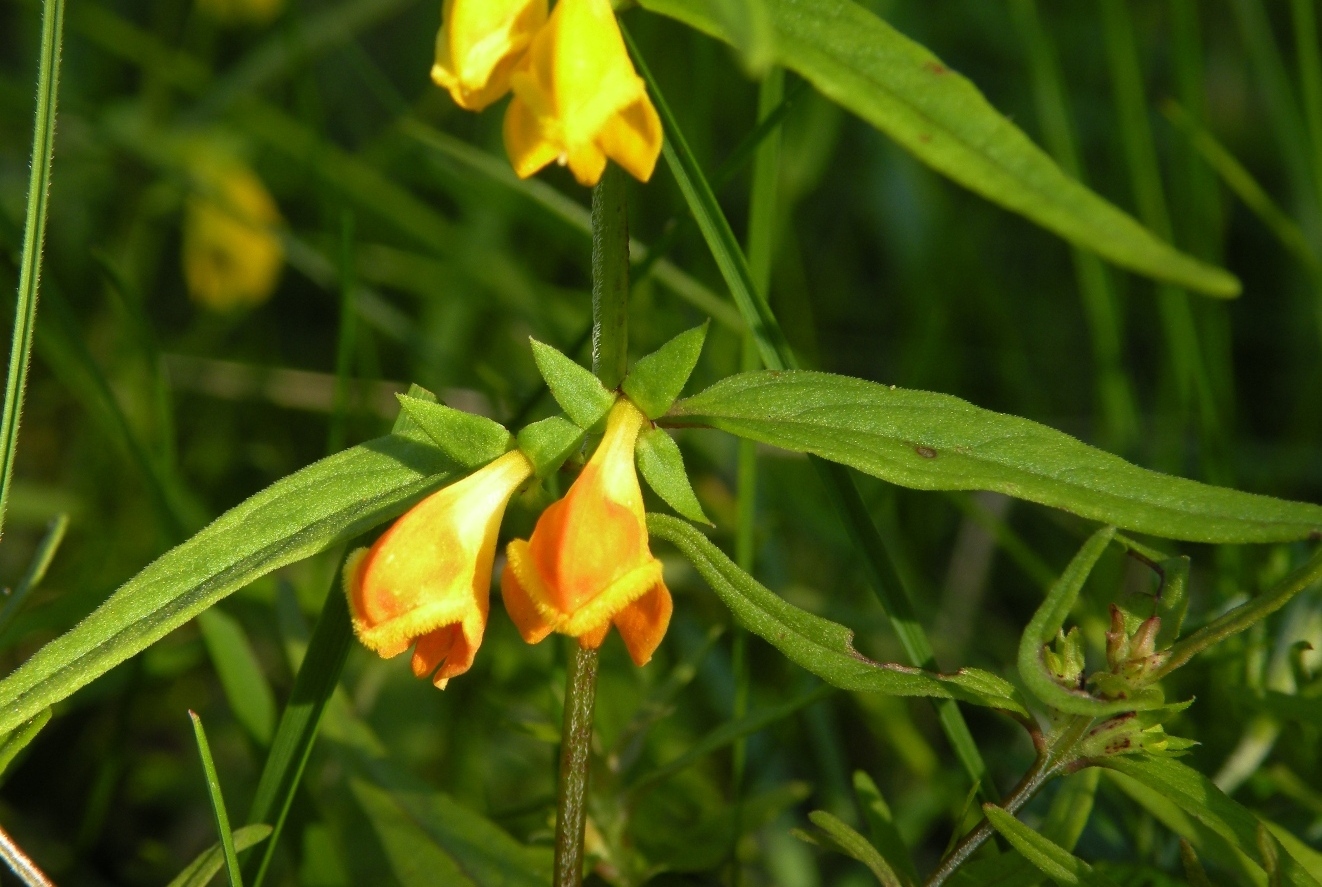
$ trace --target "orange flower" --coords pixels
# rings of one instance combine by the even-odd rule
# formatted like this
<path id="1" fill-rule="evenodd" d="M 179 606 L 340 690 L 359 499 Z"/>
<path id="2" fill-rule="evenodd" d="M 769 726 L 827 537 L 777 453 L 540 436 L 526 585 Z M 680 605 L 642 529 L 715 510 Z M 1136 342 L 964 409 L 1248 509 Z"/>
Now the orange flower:
<path id="1" fill-rule="evenodd" d="M 396 656 L 416 643 L 411 668 L 417 677 L 430 677 L 442 690 L 450 678 L 468 671 L 484 634 L 489 608 L 489 593 L 498 528 L 509 498 L 532 473 L 532 466 L 522 452 L 511 451 L 466 478 L 431 495 L 405 514 L 368 550 L 357 551 L 345 566 L 346 589 L 356 634 L 363 644 L 386 659 Z"/>
<path id="2" fill-rule="evenodd" d="M 671 597 L 663 581 L 661 564 L 649 551 L 642 496 L 634 464 L 634 446 L 647 418 L 631 403 L 622 397 L 610 412 L 604 439 L 565 497 L 545 510 L 528 541 L 515 540 L 507 547 L 508 561 L 500 582 L 506 607 L 527 643 L 537 643 L 553 631 L 576 637 L 584 648 L 600 647 L 612 623 L 618 628 L 634 662 L 640 666 L 648 662 L 666 632 L 672 609 Z"/>
<path id="3" fill-rule="evenodd" d="M 445 0 L 443 7 L 443 23 L 436 40 L 435 61 L 431 71 L 432 81 L 448 90 L 456 103 L 467 110 L 480 111 L 509 91 L 511 70 L 519 61 L 536 32 L 547 20 L 547 0 Z"/>
<path id="4" fill-rule="evenodd" d="M 662 146 L 661 122 L 628 55 L 609 0 L 561 0 L 509 78 L 514 97 L 507 110 L 504 125 L 504 142 L 517 175 L 525 179 L 553 161 L 568 165 L 580 184 L 593 185 L 600 179 L 609 157 L 641 181 L 649 180 Z"/>

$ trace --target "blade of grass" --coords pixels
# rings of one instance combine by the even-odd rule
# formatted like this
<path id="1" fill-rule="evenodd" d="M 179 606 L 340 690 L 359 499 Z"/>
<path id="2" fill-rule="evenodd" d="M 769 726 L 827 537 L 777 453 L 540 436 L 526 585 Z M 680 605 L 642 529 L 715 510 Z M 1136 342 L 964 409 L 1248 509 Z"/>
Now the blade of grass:
<path id="1" fill-rule="evenodd" d="M 1322 53 L 1319 49 L 1315 0 L 1291 0 L 1293 23 L 1294 27 L 1302 93 L 1304 115 L 1311 144 L 1314 179 L 1320 198 L 1322 198 Z"/>
<path id="2" fill-rule="evenodd" d="M 62 541 L 68 526 L 69 519 L 67 514 L 60 514 L 49 523 L 46 534 L 40 542 L 25 574 L 8 598 L 0 612 L 0 644 L 3 643 L 4 634 L 30 595 L 42 581 Z"/>
<path id="3" fill-rule="evenodd" d="M 757 149 L 754 163 L 749 215 L 748 256 L 753 282 L 765 299 L 769 299 L 775 244 L 780 163 L 781 131 L 778 127 L 768 133 Z M 754 570 L 758 471 L 756 445 L 753 441 L 739 440 L 737 452 L 737 497 L 736 562 L 746 573 Z M 734 826 L 731 837 L 731 886 L 738 887 L 742 882 L 742 870 L 737 852 L 743 829 L 743 786 L 747 746 L 745 737 L 739 737 L 732 747 L 731 778 L 734 808 Z M 750 684 L 747 629 L 736 625 L 732 633 L 731 661 L 735 687 L 731 718 L 737 721 L 747 715 Z M 759 88 L 758 109 L 759 129 L 784 106 L 784 69 L 774 68 L 767 72 Z M 759 365 L 755 339 L 746 332 L 742 344 L 742 365 L 755 370 Z"/>
<path id="4" fill-rule="evenodd" d="M 1104 36 L 1120 131 L 1140 219 L 1157 235 L 1169 241 L 1172 236 L 1172 226 L 1162 183 L 1160 167 L 1150 124 L 1139 57 L 1127 0 L 1108 0 L 1100 5 Z M 1200 421 L 1204 438 L 1212 442 L 1219 432 L 1219 413 L 1186 291 L 1162 283 L 1158 288 L 1159 309 L 1166 347 L 1175 381 L 1179 413 L 1195 415 Z"/>
<path id="5" fill-rule="evenodd" d="M 750 331 L 765 367 L 775 370 L 795 369 L 799 365 L 768 303 L 754 284 L 752 273 L 729 224 L 680 129 L 659 86 L 626 28 L 621 28 L 660 117 L 666 134 L 662 152 Z M 912 607 L 909 594 L 847 468 L 810 456 L 863 560 L 872 589 L 897 634 L 913 667 L 937 670 L 932 646 Z M 987 776 L 987 768 L 956 703 L 949 699 L 934 701 L 942 727 L 973 784 L 980 785 L 985 798 L 995 801 L 996 793 Z"/>
<path id="6" fill-rule="evenodd" d="M 27 206 L 15 318 L 4 400 L 0 421 L 0 536 L 3 536 L 4 521 L 10 489 L 27 373 L 33 342 L 54 147 L 56 110 L 61 59 L 64 9 L 64 0 L 47 0 L 43 6 L 40 58 Z"/>
<path id="7" fill-rule="evenodd" d="M 1097 395 L 1103 418 L 1103 433 L 1108 449 L 1123 453 L 1133 444 L 1139 431 L 1139 421 L 1132 384 L 1123 366 L 1123 321 L 1110 277 L 1103 263 L 1095 254 L 1073 246 L 1071 252 L 1081 298 L 1091 333 L 1096 372 Z M 1013 0 L 1011 10 L 1028 47 L 1033 89 L 1038 115 L 1048 149 L 1066 172 L 1086 185 L 1087 177 L 1080 158 L 1056 49 L 1042 24 L 1035 0 Z"/>
<path id="8" fill-rule="evenodd" d="M 227 873 L 230 887 L 242 887 L 242 880 L 231 830 L 218 777 L 206 735 L 200 717 L 190 709 L 189 713 L 203 767 L 220 841 L 223 848 Z"/>

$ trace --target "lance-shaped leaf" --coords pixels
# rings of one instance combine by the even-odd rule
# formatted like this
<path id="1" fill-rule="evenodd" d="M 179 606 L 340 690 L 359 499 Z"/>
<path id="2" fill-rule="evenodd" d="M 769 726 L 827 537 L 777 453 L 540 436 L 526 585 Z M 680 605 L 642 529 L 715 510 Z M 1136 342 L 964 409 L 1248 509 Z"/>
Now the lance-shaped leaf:
<path id="1" fill-rule="evenodd" d="M 472 469 L 482 467 L 505 453 L 513 444 L 513 436 L 500 424 L 488 418 L 449 407 L 431 400 L 405 395 L 397 395 L 401 406 L 410 419 L 444 452 L 462 466 Z"/>
<path id="2" fill-rule="evenodd" d="M 433 446 L 410 437 L 410 432 L 379 438 L 341 452 L 290 475 L 238 505 L 189 540 L 164 554 L 124 585 L 76 627 L 47 644 L 0 683 L 0 731 L 8 731 L 46 707 L 62 699 L 177 628 L 225 596 L 261 576 L 351 538 L 395 516 L 455 476 L 455 465 Z"/>
<path id="3" fill-rule="evenodd" d="M 1241 287 L 1235 276 L 1183 254 L 1061 170 L 1053 160 L 993 106 L 970 81 L 950 69 L 929 50 L 901 34 L 866 8 L 850 0 L 763 0 L 774 25 L 775 62 L 803 76 L 823 94 L 875 126 L 924 163 L 959 184 L 1110 261 L 1142 274 L 1222 298 L 1237 295 Z M 737 39 L 708 0 L 639 0 L 646 9 L 675 18 L 728 43 Z"/>
<path id="4" fill-rule="evenodd" d="M 652 428 L 642 433 L 639 437 L 635 454 L 638 470 L 648 484 L 668 505 L 685 518 L 700 523 L 711 525 L 711 521 L 705 515 L 688 478 L 680 449 L 672 437 L 662 429 Z"/>
<path id="5" fill-rule="evenodd" d="M 536 365 L 556 401 L 573 422 L 586 429 L 590 429 L 602 422 L 616 400 L 616 395 L 604 387 L 594 374 L 553 347 L 530 339 Z"/>
<path id="6" fill-rule="evenodd" d="M 794 834 L 801 839 L 848 856 L 865 865 L 872 873 L 882 887 L 904 887 L 893 868 L 877 849 L 861 834 L 837 817 L 826 811 L 819 810 L 809 813 L 809 820 L 821 830 L 818 834 L 794 829 Z"/>
<path id="7" fill-rule="evenodd" d="M 658 350 L 642 358 L 631 367 L 622 386 L 624 393 L 650 419 L 654 420 L 667 412 L 681 393 L 700 356 L 709 326 L 708 322 L 673 338 Z"/>
<path id="8" fill-rule="evenodd" d="M 888 695 L 950 698 L 998 709 L 1022 718 L 1029 717 L 1013 686 L 995 675 L 975 669 L 964 669 L 950 676 L 894 664 L 877 663 L 863 656 L 852 645 L 853 633 L 845 627 L 792 606 L 748 575 L 691 525 L 664 515 L 648 514 L 648 530 L 653 536 L 671 541 L 692 564 L 715 593 L 725 602 L 741 625 L 779 649 L 786 657 L 834 686 L 850 691 L 883 693 Z"/>
<path id="9" fill-rule="evenodd" d="M 984 805 L 984 811 L 990 824 L 1027 860 L 1043 873 L 1060 885 L 1081 885 L 1085 887 L 1116 887 L 1113 882 L 1094 871 L 1088 864 L 1016 819 L 1014 815 L 994 805 Z"/>
<path id="10" fill-rule="evenodd" d="M 1107 759 L 1102 765 L 1133 780 L 1145 791 L 1154 793 L 1165 802 L 1172 803 L 1201 826 L 1229 844 L 1249 859 L 1259 859 L 1259 828 L 1265 824 L 1254 813 L 1226 795 L 1210 780 L 1194 769 L 1174 759 L 1142 756 L 1122 756 Z M 1280 827 L 1267 823 L 1267 827 L 1283 849 L 1277 861 L 1282 884 L 1297 887 L 1318 887 L 1317 875 L 1322 873 L 1322 855 Z M 1198 846 L 1198 833 L 1183 834 Z"/>
<path id="11" fill-rule="evenodd" d="M 1322 507 L 1210 486 L 1140 468 L 1058 431 L 1026 419 L 985 410 L 949 395 L 900 389 L 853 378 L 809 371 L 771 371 L 731 376 L 695 396 L 675 403 L 666 424 L 713 427 L 789 450 L 811 453 L 908 488 L 928 490 L 989 490 L 1063 509 L 1086 518 L 1163 538 L 1214 543 L 1284 542 L 1322 537 Z"/>

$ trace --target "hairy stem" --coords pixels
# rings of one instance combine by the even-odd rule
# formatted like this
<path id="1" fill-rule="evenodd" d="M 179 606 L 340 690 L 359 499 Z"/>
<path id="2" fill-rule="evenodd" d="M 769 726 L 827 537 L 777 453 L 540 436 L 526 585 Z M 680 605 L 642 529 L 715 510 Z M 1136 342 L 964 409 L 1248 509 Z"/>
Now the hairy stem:
<path id="1" fill-rule="evenodd" d="M 625 182 L 623 170 L 609 163 L 593 194 L 591 215 L 593 231 L 592 265 L 593 279 L 593 371 L 607 388 L 618 388 L 627 373 L 629 268 L 629 244 Z M 590 758 L 599 652 L 573 644 L 566 685 L 557 804 L 554 887 L 578 887 L 583 881 L 583 844 L 586 824 Z"/>

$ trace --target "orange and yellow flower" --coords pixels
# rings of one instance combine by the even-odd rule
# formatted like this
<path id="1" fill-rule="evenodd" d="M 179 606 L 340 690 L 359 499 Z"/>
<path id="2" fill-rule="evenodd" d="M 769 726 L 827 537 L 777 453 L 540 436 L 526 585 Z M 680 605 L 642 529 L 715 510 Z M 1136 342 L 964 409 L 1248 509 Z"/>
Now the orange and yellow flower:
<path id="1" fill-rule="evenodd" d="M 364 646 L 389 659 L 414 646 L 412 669 L 416 677 L 430 677 L 442 690 L 449 679 L 468 671 L 483 637 L 489 610 L 489 593 L 499 525 L 510 497 L 532 473 L 532 465 L 522 453 L 513 450 L 462 480 L 435 493 L 406 513 L 368 550 L 358 552 L 345 566 L 346 589 L 355 632 Z"/>
<path id="2" fill-rule="evenodd" d="M 517 175 L 527 178 L 554 161 L 567 165 L 581 184 L 592 185 L 599 181 L 609 157 L 642 182 L 650 178 L 662 146 L 661 122 L 629 57 L 609 0 L 559 0 L 546 25 L 535 35 L 528 50 L 509 78 L 514 96 L 505 114 L 504 142 Z"/>
<path id="3" fill-rule="evenodd" d="M 618 629 L 636 665 L 648 662 L 665 634 L 673 606 L 663 579 L 661 563 L 650 553 L 641 491 L 634 463 L 634 446 L 647 418 L 631 403 L 622 397 L 609 414 L 604 439 L 564 498 L 545 509 L 528 541 L 514 540 L 507 548 L 508 560 L 500 581 L 506 609 L 528 643 L 537 643 L 553 631 L 576 637 L 584 648 L 600 647 L 612 624 Z"/>
<path id="4" fill-rule="evenodd" d="M 444 0 L 441 28 L 437 35 L 434 64 L 431 71 L 432 81 L 449 91 L 456 104 L 470 111 L 479 111 L 509 92 L 511 71 L 522 58 L 534 35 L 546 22 L 548 15 L 548 0 Z"/>

